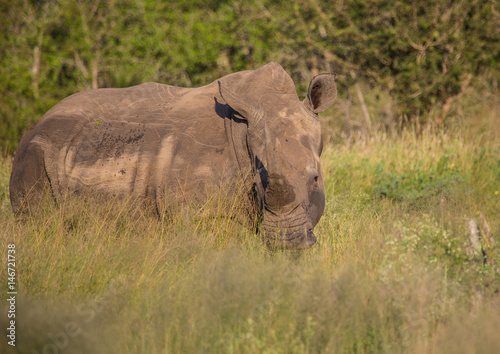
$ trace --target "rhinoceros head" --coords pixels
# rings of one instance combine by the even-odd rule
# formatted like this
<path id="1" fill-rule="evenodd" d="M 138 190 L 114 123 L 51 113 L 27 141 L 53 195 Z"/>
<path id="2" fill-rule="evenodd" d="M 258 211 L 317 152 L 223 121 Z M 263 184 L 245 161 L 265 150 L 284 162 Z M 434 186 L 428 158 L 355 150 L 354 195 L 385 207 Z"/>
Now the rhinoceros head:
<path id="1" fill-rule="evenodd" d="M 260 228 L 270 248 L 302 249 L 312 246 L 317 240 L 312 230 L 318 222 L 324 210 L 325 202 L 324 184 L 319 160 L 322 149 L 322 141 L 318 114 L 331 106 L 336 98 L 337 92 L 333 74 L 321 74 L 313 78 L 309 86 L 307 97 L 303 101 L 299 100 L 292 80 L 279 64 L 272 63 L 252 72 L 232 87 L 220 86 L 221 95 L 229 106 L 247 120 L 248 129 L 247 144 L 252 163 L 257 205 L 262 217 Z"/>

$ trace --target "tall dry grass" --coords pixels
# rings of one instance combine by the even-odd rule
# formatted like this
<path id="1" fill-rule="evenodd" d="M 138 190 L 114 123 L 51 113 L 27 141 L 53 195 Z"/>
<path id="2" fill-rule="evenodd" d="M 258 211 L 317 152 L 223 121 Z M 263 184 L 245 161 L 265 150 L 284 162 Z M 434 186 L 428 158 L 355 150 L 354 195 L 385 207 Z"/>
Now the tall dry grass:
<path id="1" fill-rule="evenodd" d="M 0 212 L 2 251 L 6 259 L 6 243 L 16 244 L 18 292 L 17 321 L 17 352 L 114 353 L 228 352 L 277 353 L 327 352 L 332 353 L 492 353 L 500 348 L 499 266 L 500 218 L 500 125 L 498 105 L 483 105 L 475 116 L 447 131 L 403 132 L 399 137 L 376 133 L 367 138 L 327 146 L 321 159 L 327 195 L 326 211 L 317 228 L 318 244 L 304 252 L 269 252 L 242 216 L 245 212 L 223 192 L 213 196 L 203 205 L 180 206 L 160 219 L 142 215 L 117 198 L 99 203 L 71 196 L 57 207 L 48 202 L 37 213 L 15 219 L 8 204 L 9 159 L 0 160 Z M 465 222 L 475 218 L 484 236 L 481 242 L 486 259 L 468 254 L 469 232 Z M 6 326 L 6 303 L 1 304 L 0 326 Z M 1 261 L 0 278 L 6 283 L 6 262 Z M 7 349 L 5 338 L 1 342 L 2 353 Z M 487 242 L 487 233 L 496 244 Z"/>

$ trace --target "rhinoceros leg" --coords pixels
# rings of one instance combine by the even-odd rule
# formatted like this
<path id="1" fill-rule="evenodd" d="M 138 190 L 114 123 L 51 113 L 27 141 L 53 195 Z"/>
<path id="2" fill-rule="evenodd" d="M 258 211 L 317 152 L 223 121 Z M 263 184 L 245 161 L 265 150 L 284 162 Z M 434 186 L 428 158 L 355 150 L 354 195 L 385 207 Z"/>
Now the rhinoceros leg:
<path id="1" fill-rule="evenodd" d="M 45 159 L 44 152 L 40 145 L 31 142 L 20 151 L 16 153 L 23 156 L 17 156 L 15 157 L 23 162 L 19 163 L 14 163 L 11 176 L 9 189 L 12 209 L 15 214 L 27 210 L 32 206 L 36 206 L 40 204 L 42 199 L 51 188 L 50 183 L 45 166 Z"/>

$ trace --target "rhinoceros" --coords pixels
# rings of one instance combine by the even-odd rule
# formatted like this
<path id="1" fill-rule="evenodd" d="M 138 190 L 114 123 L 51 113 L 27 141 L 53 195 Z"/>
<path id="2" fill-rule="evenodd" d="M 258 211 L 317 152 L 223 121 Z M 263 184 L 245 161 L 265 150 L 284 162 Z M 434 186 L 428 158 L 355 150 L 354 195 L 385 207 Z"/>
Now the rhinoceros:
<path id="1" fill-rule="evenodd" d="M 290 249 L 308 248 L 317 242 L 313 230 L 323 213 L 325 204 L 324 184 L 320 164 L 322 140 L 318 114 L 332 106 L 337 94 L 334 74 L 320 74 L 311 80 L 306 98 L 300 102 L 291 78 L 278 63 L 270 63 L 257 69 L 233 73 L 200 88 L 185 88 L 150 82 L 127 88 L 105 88 L 81 92 L 68 97 L 49 110 L 21 139 L 14 158 L 10 182 L 10 197 L 14 214 L 23 211 L 47 186 L 57 203 L 65 191 L 81 192 L 85 191 L 130 196 L 149 201 L 160 212 L 170 200 L 197 198 L 210 186 L 219 187 L 249 178 L 253 202 L 260 215 L 260 230 L 269 246 Z"/>

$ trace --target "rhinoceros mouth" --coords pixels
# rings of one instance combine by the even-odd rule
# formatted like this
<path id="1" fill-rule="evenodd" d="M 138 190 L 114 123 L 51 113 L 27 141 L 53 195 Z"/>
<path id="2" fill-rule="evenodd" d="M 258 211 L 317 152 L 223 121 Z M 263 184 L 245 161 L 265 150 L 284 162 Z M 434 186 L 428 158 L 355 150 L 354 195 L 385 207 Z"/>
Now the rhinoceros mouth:
<path id="1" fill-rule="evenodd" d="M 308 248 L 315 244 L 317 241 L 317 239 L 315 235 L 314 234 L 312 229 L 309 229 L 305 238 L 304 243 L 304 247 L 302 248 Z"/>
<path id="2" fill-rule="evenodd" d="M 306 249 L 310 247 L 316 243 L 317 239 L 312 230 L 311 229 L 306 232 L 300 232 L 285 238 L 276 238 L 276 236 L 268 233 L 266 233 L 266 243 L 269 249 L 274 250 L 280 249 L 297 250 Z"/>
<path id="3" fill-rule="evenodd" d="M 300 213 L 301 215 L 297 216 L 298 213 L 289 213 L 285 216 L 277 214 L 271 212 L 266 208 L 266 214 L 262 223 L 262 227 L 269 230 L 273 229 L 292 230 L 305 229 L 310 221 L 308 215 L 304 213 Z M 295 211 L 298 208 L 294 208 Z"/>
<path id="4" fill-rule="evenodd" d="M 286 238 L 286 248 L 293 249 L 305 249 L 310 247 L 315 244 L 317 240 L 316 237 L 313 232 L 312 227 L 305 232 L 301 232 L 300 234 L 293 235 L 293 237 L 290 237 Z"/>
<path id="5" fill-rule="evenodd" d="M 316 244 L 316 237 L 313 232 L 313 229 L 307 217 L 305 217 L 300 220 L 295 219 L 293 224 L 288 223 L 288 227 L 286 220 L 275 221 L 273 220 L 264 220 L 261 229 L 266 238 L 266 242 L 271 249 L 304 249 Z"/>

